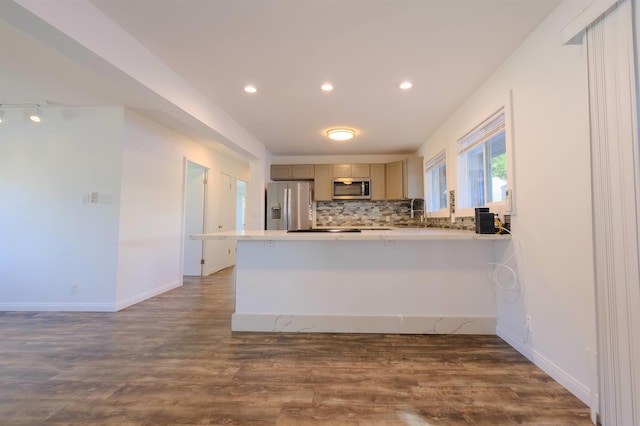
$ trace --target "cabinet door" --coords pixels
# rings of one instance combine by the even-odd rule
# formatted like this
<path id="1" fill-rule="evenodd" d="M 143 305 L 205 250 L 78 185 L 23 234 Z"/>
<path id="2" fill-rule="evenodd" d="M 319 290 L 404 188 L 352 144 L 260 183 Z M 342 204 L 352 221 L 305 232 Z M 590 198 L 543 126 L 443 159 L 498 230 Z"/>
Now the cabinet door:
<path id="1" fill-rule="evenodd" d="M 400 200 L 404 198 L 403 165 L 404 161 L 398 161 L 386 164 L 386 199 L 391 200 Z"/>
<path id="2" fill-rule="evenodd" d="M 351 167 L 351 177 L 370 177 L 370 165 L 368 164 L 352 164 Z"/>
<path id="3" fill-rule="evenodd" d="M 315 174 L 314 185 L 314 201 L 332 201 L 332 170 L 333 170 L 331 165 L 315 165 L 315 169 L 314 176 Z"/>
<path id="4" fill-rule="evenodd" d="M 272 180 L 286 180 L 291 179 L 291 165 L 271 165 L 270 176 Z"/>
<path id="5" fill-rule="evenodd" d="M 291 174 L 293 179 L 314 179 L 314 165 L 313 164 L 309 165 L 291 165 Z"/>
<path id="6" fill-rule="evenodd" d="M 386 193 L 385 188 L 386 184 L 385 175 L 385 164 L 370 164 L 371 184 L 371 201 L 380 200 L 385 200 L 385 195 Z"/>
<path id="7" fill-rule="evenodd" d="M 423 157 L 414 156 L 416 157 L 408 157 L 406 161 L 405 180 L 406 178 L 406 190 L 405 197 L 409 199 L 418 198 L 424 199 L 425 195 L 424 188 L 424 166 Z"/>
<path id="8" fill-rule="evenodd" d="M 351 165 L 349 164 L 334 164 L 333 167 L 333 177 L 338 178 L 345 178 L 352 177 L 351 174 Z"/>

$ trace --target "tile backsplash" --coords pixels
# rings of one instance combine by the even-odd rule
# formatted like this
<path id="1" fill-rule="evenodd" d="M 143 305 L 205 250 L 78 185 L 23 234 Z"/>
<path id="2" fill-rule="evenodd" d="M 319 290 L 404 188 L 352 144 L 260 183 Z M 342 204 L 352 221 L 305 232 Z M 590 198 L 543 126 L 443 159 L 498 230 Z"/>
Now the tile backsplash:
<path id="1" fill-rule="evenodd" d="M 457 217 L 455 223 L 451 223 L 449 216 L 444 218 L 427 218 L 427 227 L 438 228 L 454 229 L 463 230 L 468 230 L 475 231 L 475 221 L 474 217 Z"/>
<path id="2" fill-rule="evenodd" d="M 316 226 L 393 227 L 428 227 L 469 230 L 475 230 L 475 222 L 473 217 L 458 217 L 455 223 L 451 223 L 450 218 L 431 218 L 427 217 L 425 222 L 421 222 L 420 219 L 424 204 L 422 200 L 416 199 L 414 203 L 414 219 L 411 218 L 411 200 L 395 201 L 346 201 L 316 202 Z"/>
<path id="3" fill-rule="evenodd" d="M 414 204 L 414 211 L 419 210 L 414 216 L 414 219 L 411 218 L 411 200 L 404 200 L 402 201 L 343 201 L 321 202 L 316 202 L 316 226 L 377 226 L 384 227 L 388 226 L 397 227 L 413 227 L 422 226 L 419 219 L 423 205 L 422 200 L 416 200 Z"/>

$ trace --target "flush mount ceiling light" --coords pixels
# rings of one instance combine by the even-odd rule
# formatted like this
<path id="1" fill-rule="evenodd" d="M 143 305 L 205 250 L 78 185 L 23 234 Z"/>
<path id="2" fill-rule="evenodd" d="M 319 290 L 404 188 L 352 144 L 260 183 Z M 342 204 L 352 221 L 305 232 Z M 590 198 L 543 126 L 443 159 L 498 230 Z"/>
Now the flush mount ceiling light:
<path id="1" fill-rule="evenodd" d="M 352 139 L 355 135 L 355 131 L 351 129 L 343 128 L 336 128 L 327 131 L 327 135 L 330 139 L 338 141 L 344 141 Z"/>
<path id="2" fill-rule="evenodd" d="M 244 87 L 244 91 L 252 94 L 257 92 L 257 88 L 253 85 L 248 85 Z"/>
<path id="3" fill-rule="evenodd" d="M 331 83 L 325 82 L 327 83 L 322 84 L 321 86 L 321 90 L 326 92 L 331 91 L 332 91 L 334 87 L 333 86 Z"/>
<path id="4" fill-rule="evenodd" d="M 403 81 L 403 82 L 399 84 L 399 88 L 403 90 L 407 90 L 411 88 L 412 87 L 412 83 L 409 81 Z"/>

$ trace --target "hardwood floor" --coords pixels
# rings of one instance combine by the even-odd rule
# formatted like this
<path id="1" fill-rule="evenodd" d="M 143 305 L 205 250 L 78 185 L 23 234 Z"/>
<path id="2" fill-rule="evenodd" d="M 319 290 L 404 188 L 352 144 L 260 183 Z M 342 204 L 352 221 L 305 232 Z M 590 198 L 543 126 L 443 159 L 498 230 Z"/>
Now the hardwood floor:
<path id="1" fill-rule="evenodd" d="M 0 313 L 0 425 L 83 424 L 150 425 L 232 424 L 245 425 L 453 425 L 462 424 L 487 425 L 527 424 L 538 425 L 590 425 L 588 408 L 496 336 L 230 333 L 230 321 L 233 305 L 233 269 L 227 269 L 209 277 L 185 279 L 185 286 L 116 313 Z"/>

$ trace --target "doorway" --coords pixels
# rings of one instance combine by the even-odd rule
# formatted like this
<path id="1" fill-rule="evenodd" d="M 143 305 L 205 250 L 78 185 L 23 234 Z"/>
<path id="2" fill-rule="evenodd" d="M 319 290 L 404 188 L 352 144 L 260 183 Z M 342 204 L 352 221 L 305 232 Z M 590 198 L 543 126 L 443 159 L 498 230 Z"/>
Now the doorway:
<path id="1" fill-rule="evenodd" d="M 247 182 L 239 179 L 236 182 L 236 230 L 245 230 L 246 222 L 246 214 L 247 192 Z"/>
<path id="2" fill-rule="evenodd" d="M 230 175 L 223 172 L 217 174 L 216 196 L 214 205 L 215 213 L 215 228 L 214 232 L 224 232 L 234 230 L 236 225 L 235 198 L 236 193 L 234 188 L 236 180 Z M 205 274 L 210 274 L 235 264 L 235 251 L 236 245 L 234 240 L 214 240 L 209 242 L 208 248 L 211 250 L 210 254 L 212 262 L 205 270 Z"/>
<path id="3" fill-rule="evenodd" d="M 190 240 L 188 235 L 205 233 L 206 201 L 207 168 L 203 166 L 187 160 L 186 164 L 185 179 L 185 221 L 183 265 L 183 275 L 188 276 L 203 276 L 204 245 L 202 240 Z"/>

